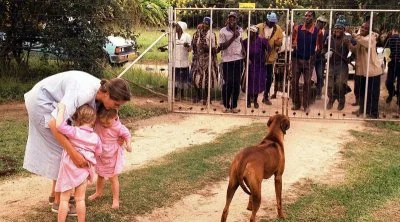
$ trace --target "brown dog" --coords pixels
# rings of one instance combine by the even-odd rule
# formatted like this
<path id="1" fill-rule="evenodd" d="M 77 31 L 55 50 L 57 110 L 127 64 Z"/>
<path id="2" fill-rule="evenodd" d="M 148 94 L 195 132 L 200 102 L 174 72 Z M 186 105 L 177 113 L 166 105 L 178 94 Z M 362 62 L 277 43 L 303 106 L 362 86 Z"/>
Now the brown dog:
<path id="1" fill-rule="evenodd" d="M 282 210 L 281 194 L 282 188 L 282 175 L 284 171 L 285 163 L 284 148 L 283 141 L 284 135 L 290 126 L 289 118 L 283 115 L 278 114 L 270 118 L 267 124 L 269 131 L 267 135 L 260 144 L 243 149 L 235 156 L 231 165 L 229 177 L 229 182 L 227 190 L 226 204 L 222 214 L 221 221 L 225 222 L 227 218 L 230 203 L 238 186 L 241 186 L 244 191 L 250 195 L 247 209 L 253 211 L 249 221 L 255 221 L 256 212 L 257 212 L 260 206 L 261 198 L 261 184 L 263 179 L 267 179 L 274 175 L 275 175 L 275 188 L 278 216 L 281 218 L 286 218 Z"/>

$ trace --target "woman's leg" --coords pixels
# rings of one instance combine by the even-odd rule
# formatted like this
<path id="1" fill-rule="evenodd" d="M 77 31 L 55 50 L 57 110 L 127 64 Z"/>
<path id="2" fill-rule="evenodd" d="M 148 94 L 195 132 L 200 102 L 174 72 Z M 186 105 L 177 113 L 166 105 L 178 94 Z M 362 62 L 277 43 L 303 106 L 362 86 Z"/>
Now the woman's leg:
<path id="1" fill-rule="evenodd" d="M 84 182 L 77 187 L 75 189 L 75 194 L 76 208 L 78 220 L 78 222 L 84 222 L 85 220 L 86 211 L 85 200 L 85 196 L 87 184 L 87 183 L 86 179 Z M 69 199 L 68 197 L 68 199 L 67 202 Z"/>
<path id="2" fill-rule="evenodd" d="M 118 175 L 116 175 L 111 178 L 110 177 L 112 192 L 113 197 L 113 201 L 112 208 L 114 209 L 119 208 L 119 196 L 120 188 L 119 184 Z"/>
<path id="3" fill-rule="evenodd" d="M 88 197 L 89 200 L 95 200 L 97 198 L 102 196 L 104 192 L 104 177 L 100 176 L 98 176 L 96 184 L 96 192 Z M 75 198 L 76 200 L 76 197 Z"/>
<path id="4" fill-rule="evenodd" d="M 60 194 L 59 201 L 58 218 L 58 222 L 64 222 L 66 219 L 69 209 L 69 201 L 70 195 L 72 190 L 69 190 L 65 191 Z"/>

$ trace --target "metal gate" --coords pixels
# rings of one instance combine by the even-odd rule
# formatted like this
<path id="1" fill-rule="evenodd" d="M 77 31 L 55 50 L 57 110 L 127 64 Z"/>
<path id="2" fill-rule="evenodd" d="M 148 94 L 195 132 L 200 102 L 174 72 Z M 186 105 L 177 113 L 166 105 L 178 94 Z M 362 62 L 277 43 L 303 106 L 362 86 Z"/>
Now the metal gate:
<path id="1" fill-rule="evenodd" d="M 280 113 L 296 118 L 397 120 L 399 116 L 399 100 L 395 97 L 399 91 L 398 80 L 387 77 L 388 71 L 394 73 L 396 61 L 389 61 L 387 40 L 383 36 L 399 25 L 400 10 L 300 9 L 283 9 L 267 8 L 263 9 L 215 8 L 170 8 L 169 15 L 169 104 L 171 110 L 178 112 L 245 115 L 268 116 Z M 238 27 L 243 29 L 242 39 L 246 39 L 250 32 L 248 28 L 252 25 L 263 25 L 268 15 L 275 14 L 278 20 L 276 24 L 285 32 L 281 47 L 271 49 L 277 51 L 278 57 L 273 64 L 272 76 L 274 80 L 268 94 L 259 92 L 258 98 L 250 97 L 249 84 L 254 88 L 263 88 L 266 84 L 259 82 L 251 82 L 256 72 L 249 67 L 249 59 L 252 55 L 250 41 L 247 41 L 242 78 L 247 79 L 240 92 L 234 112 L 227 110 L 226 103 L 230 99 L 226 89 L 226 83 L 233 83 L 232 90 L 238 90 L 238 81 L 230 79 L 229 74 L 223 75 L 223 64 L 221 60 L 221 53 L 215 53 L 221 33 L 231 12 L 235 13 Z M 203 70 L 216 70 L 215 77 L 211 71 L 201 86 L 195 85 L 196 79 L 192 79 L 193 73 L 193 62 L 199 50 L 187 52 L 188 60 L 186 66 L 179 63 L 184 56 L 181 39 L 176 40 L 177 24 L 184 20 L 184 31 L 192 37 L 203 28 L 202 24 L 205 17 L 209 17 L 209 29 L 204 40 L 207 46 L 203 51 L 203 62 L 207 60 L 208 64 L 202 64 Z M 308 16 L 311 12 L 311 25 L 317 25 L 317 19 L 326 25 L 321 29 L 322 35 L 322 44 L 306 44 L 305 34 L 299 37 L 310 22 Z M 374 34 L 360 35 L 359 31 L 363 25 L 369 25 L 368 32 L 373 33 L 375 27 L 380 27 L 380 34 L 377 40 Z M 338 54 L 336 49 L 341 49 L 337 42 L 341 37 L 343 41 L 350 41 L 353 47 L 345 47 Z M 198 37 L 196 42 L 190 41 L 190 47 L 184 48 L 193 50 L 199 43 Z M 397 83 L 397 90 L 390 92 L 387 88 L 392 83 Z M 352 67 L 362 68 L 367 75 L 363 76 Z M 345 31 L 342 37 L 337 34 L 339 26 Z M 351 60 L 357 53 L 359 58 L 365 56 L 365 60 Z M 381 72 L 376 74 L 376 59 L 379 63 Z M 294 42 L 301 45 L 297 50 L 293 50 Z M 305 56 L 301 52 L 307 50 L 313 55 Z M 309 30 L 313 42 L 313 35 L 320 36 L 319 32 L 313 33 Z M 268 96 L 269 103 L 263 101 L 264 94 Z M 354 52 L 346 54 L 346 48 L 351 48 Z M 252 89 L 253 94 L 259 91 Z M 294 39 L 292 33 L 297 34 Z M 392 96 L 392 102 L 388 97 Z"/>

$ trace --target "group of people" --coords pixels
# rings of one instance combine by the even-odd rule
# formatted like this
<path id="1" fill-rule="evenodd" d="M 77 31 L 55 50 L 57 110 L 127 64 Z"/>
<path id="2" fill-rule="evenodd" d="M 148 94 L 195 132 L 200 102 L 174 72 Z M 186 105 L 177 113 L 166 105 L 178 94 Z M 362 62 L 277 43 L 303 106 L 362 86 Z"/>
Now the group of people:
<path id="1" fill-rule="evenodd" d="M 208 84 L 212 88 L 218 87 L 218 75 L 221 76 L 222 101 L 224 106 L 224 112 L 237 112 L 238 99 L 245 68 L 249 66 L 247 84 L 247 108 L 253 103 L 255 108 L 259 108 L 258 99 L 258 94 L 263 93 L 262 103 L 271 105 L 271 97 L 276 99 L 276 94 L 269 95 L 274 76 L 274 66 L 285 37 L 282 28 L 277 24 L 278 20 L 276 13 L 272 12 L 268 13 L 263 23 L 250 26 L 248 39 L 243 39 L 243 30 L 237 23 L 238 15 L 234 12 L 230 12 L 226 21 L 226 26 L 220 29 L 218 41 L 215 33 L 210 29 L 211 19 L 206 16 L 198 27 L 192 38 L 183 31 L 188 26 L 183 22 L 178 22 L 177 26 L 175 72 L 176 89 L 183 95 L 182 81 L 186 86 L 193 85 L 196 92 L 194 102 L 202 101 L 206 104 Z M 292 62 L 289 74 L 291 81 L 292 110 L 298 110 L 302 108 L 305 112 L 309 112 L 313 99 L 322 99 L 326 65 L 329 56 L 329 65 L 327 89 L 328 93 L 327 109 L 331 109 L 337 99 L 339 111 L 344 109 L 346 102 L 345 95 L 353 90 L 348 85 L 349 71 L 348 65 L 353 65 L 350 59 L 355 59 L 355 85 L 353 91 L 357 100 L 352 105 L 361 107 L 352 114 L 362 114 L 366 95 L 367 117 L 375 118 L 379 117 L 378 105 L 380 93 L 380 78 L 383 73 L 383 68 L 378 58 L 376 47 L 378 35 L 374 32 L 370 32 L 368 19 L 362 24 L 359 32 L 353 33 L 348 27 L 346 19 L 342 14 L 338 16 L 331 31 L 325 28 L 328 21 L 323 15 L 315 19 L 316 15 L 314 11 L 305 11 L 304 20 L 300 25 L 293 25 L 292 40 L 291 44 Z M 394 84 L 400 72 L 396 67 L 399 60 L 400 47 L 398 43 L 400 39 L 396 28 L 392 30 L 393 34 L 386 43 L 387 47 L 391 48 L 388 76 L 386 83 L 389 94 L 387 102 L 391 101 L 392 97 L 399 94 L 399 90 L 395 90 Z M 221 53 L 222 63 L 218 67 L 217 58 L 217 53 Z M 189 64 L 189 53 L 193 49 L 193 61 Z M 367 66 L 370 60 L 369 70 L 367 75 Z M 368 59 L 368 47 L 371 53 Z M 247 65 L 247 51 L 249 52 Z M 349 53 L 354 56 L 348 58 Z M 368 86 L 365 85 L 368 78 Z M 399 88 L 399 80 L 396 87 Z"/>
<path id="2" fill-rule="evenodd" d="M 349 65 L 354 66 L 351 62 L 353 58 L 355 62 L 354 90 L 355 102 L 351 104 L 360 108 L 352 112 L 354 115 L 360 115 L 364 113 L 365 97 L 366 99 L 366 115 L 370 118 L 379 118 L 379 104 L 381 77 L 384 72 L 384 66 L 378 58 L 377 51 L 377 46 L 379 38 L 378 34 L 374 32 L 370 32 L 370 20 L 365 20 L 357 33 L 353 33 L 351 29 L 347 29 L 348 25 L 344 16 L 339 14 L 334 25 L 329 39 L 329 33 L 325 28 L 327 21 L 323 16 L 318 18 L 315 25 L 312 21 L 316 14 L 312 11 L 305 12 L 305 21 L 303 25 L 295 26 L 292 39 L 293 53 L 293 64 L 292 68 L 293 76 L 292 80 L 293 90 L 293 105 L 292 110 L 296 110 L 300 109 L 298 85 L 298 79 L 301 74 L 304 78 L 302 106 L 306 112 L 310 104 L 310 91 L 311 76 L 314 69 L 317 76 L 317 97 L 321 98 L 321 90 L 324 83 L 323 75 L 326 63 L 329 56 L 328 85 L 327 83 L 328 101 L 326 105 L 327 109 L 331 109 L 337 99 L 338 103 L 337 110 L 343 110 L 345 103 L 345 95 L 352 91 L 348 85 L 349 71 Z M 390 48 L 390 61 L 388 65 L 388 75 L 386 81 L 386 86 L 389 94 L 386 100 L 387 104 L 391 102 L 393 95 L 399 97 L 398 91 L 399 87 L 399 75 L 400 71 L 397 65 L 399 61 L 400 45 L 400 39 L 397 28 L 393 28 L 389 37 L 386 41 L 385 47 Z M 398 98 L 397 105 L 400 109 L 400 101 Z M 397 87 L 394 86 L 397 77 Z M 370 55 L 367 54 L 369 49 Z"/>
<path id="3" fill-rule="evenodd" d="M 96 172 L 97 174 L 96 192 L 90 196 L 88 200 L 95 200 L 103 195 L 105 177 L 110 179 L 113 198 L 111 208 L 119 208 L 119 187 L 118 174 L 122 172 L 124 161 L 124 149 L 132 152 L 130 131 L 119 121 L 117 109 L 131 98 L 129 83 L 122 79 L 101 80 L 87 73 L 78 71 L 68 71 L 45 78 L 36 84 L 30 91 L 25 94 L 25 102 L 29 119 L 29 131 L 25 154 L 23 167 L 31 172 L 53 180 L 52 190 L 48 201 L 52 205 L 51 210 L 58 213 L 58 221 L 65 221 L 67 216 L 78 216 L 78 221 L 85 221 L 85 194 L 88 181 L 92 181 Z"/>
<path id="4" fill-rule="evenodd" d="M 211 18 L 205 17 L 190 40 L 188 36 L 184 31 L 187 27 L 186 23 L 180 21 L 176 23 L 175 74 L 175 92 L 183 93 L 184 86 L 193 85 L 196 92 L 192 102 L 202 101 L 205 105 L 208 93 L 207 90 L 210 83 L 210 88 L 214 88 L 218 86 L 218 75 L 221 75 L 222 101 L 224 108 L 223 112 L 229 112 L 236 113 L 240 111 L 237 109 L 241 85 L 243 80 L 245 67 L 249 67 L 247 83 L 247 106 L 250 107 L 252 102 L 255 108 L 259 108 L 258 99 L 258 94 L 264 92 L 262 102 L 268 105 L 271 105 L 269 92 L 273 81 L 273 65 L 277 58 L 277 52 L 282 45 L 283 37 L 283 32 L 280 26 L 277 24 L 278 20 L 276 13 L 272 12 L 266 16 L 265 22 L 249 27 L 250 34 L 247 39 L 243 39 L 243 34 L 244 30 L 237 24 L 238 16 L 235 12 L 230 12 L 226 21 L 226 26 L 219 31 L 219 36 L 218 41 L 215 33 L 210 30 Z M 220 67 L 217 62 L 217 53 L 221 53 L 222 62 Z M 190 65 L 188 53 L 193 49 L 193 55 L 192 62 Z M 246 64 L 247 51 L 249 51 L 249 57 L 248 64 Z"/>

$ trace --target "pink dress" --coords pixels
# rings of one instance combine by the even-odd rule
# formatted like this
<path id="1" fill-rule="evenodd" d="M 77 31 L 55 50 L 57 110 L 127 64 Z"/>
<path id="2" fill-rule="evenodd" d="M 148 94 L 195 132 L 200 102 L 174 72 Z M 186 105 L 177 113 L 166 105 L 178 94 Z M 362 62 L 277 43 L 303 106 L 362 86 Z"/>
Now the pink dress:
<path id="1" fill-rule="evenodd" d="M 117 119 L 113 123 L 110 127 L 104 128 L 100 123 L 96 123 L 95 128 L 96 133 L 100 136 L 102 143 L 102 149 L 103 151 L 101 155 L 96 157 L 97 162 L 96 167 L 96 171 L 98 175 L 108 178 L 112 177 L 121 173 L 123 168 L 124 163 L 123 148 L 117 143 L 119 136 L 126 140 L 131 138 L 131 135 L 128 129 Z"/>
<path id="2" fill-rule="evenodd" d="M 60 166 L 57 180 L 55 188 L 55 192 L 63 192 L 69 190 L 78 186 L 86 180 L 92 181 L 93 177 L 93 167 L 96 163 L 95 155 L 100 155 L 102 151 L 101 141 L 98 135 L 94 132 L 93 128 L 85 126 L 78 127 L 70 126 L 65 122 L 58 127 L 58 131 L 68 137 L 71 143 L 76 149 L 89 163 L 89 167 L 81 168 L 77 167 L 73 162 L 69 155 L 65 150 L 63 151 Z"/>

